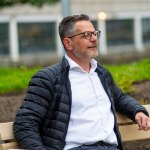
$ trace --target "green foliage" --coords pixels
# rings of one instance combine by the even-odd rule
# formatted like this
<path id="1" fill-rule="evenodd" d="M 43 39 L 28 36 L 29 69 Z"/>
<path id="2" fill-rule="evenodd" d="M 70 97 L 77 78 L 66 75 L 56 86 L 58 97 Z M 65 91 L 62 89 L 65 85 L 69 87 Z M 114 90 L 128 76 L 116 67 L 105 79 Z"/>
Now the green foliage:
<path id="1" fill-rule="evenodd" d="M 105 66 L 112 74 L 115 81 L 120 88 L 121 86 L 121 89 L 125 92 L 130 92 L 134 90 L 133 86 L 131 85 L 135 82 L 139 82 L 145 80 L 150 80 L 150 59 L 144 59 L 144 60 L 137 62 L 132 63 L 130 64 L 114 65 L 109 65 Z"/>
<path id="2" fill-rule="evenodd" d="M 115 65 L 106 65 L 105 67 L 111 72 L 116 83 L 124 92 L 131 92 L 133 89 L 132 84 L 135 82 L 139 82 L 145 80 L 150 80 L 150 59 L 144 59 L 144 60 L 137 62 L 129 64 Z M 25 89 L 27 89 L 28 83 L 31 78 L 41 67 L 29 68 L 24 67 L 16 68 L 7 68 L 1 67 L 0 70 L 0 94 L 15 91 L 19 91 Z"/>
<path id="3" fill-rule="evenodd" d="M 31 69 L 25 67 L 17 68 L 2 68 L 4 67 L 0 68 L 0 94 L 9 92 L 18 91 L 23 90 L 21 89 L 26 89 L 28 85 L 28 83 L 33 74 L 38 70 L 39 70 L 40 67 L 32 68 L 33 69 L 29 68 Z"/>
<path id="4" fill-rule="evenodd" d="M 0 0 L 0 7 L 11 6 L 15 4 L 21 3 L 22 4 L 28 3 L 33 4 L 31 5 L 41 6 L 45 3 L 50 3 L 48 4 L 54 3 L 60 1 L 58 0 Z"/>

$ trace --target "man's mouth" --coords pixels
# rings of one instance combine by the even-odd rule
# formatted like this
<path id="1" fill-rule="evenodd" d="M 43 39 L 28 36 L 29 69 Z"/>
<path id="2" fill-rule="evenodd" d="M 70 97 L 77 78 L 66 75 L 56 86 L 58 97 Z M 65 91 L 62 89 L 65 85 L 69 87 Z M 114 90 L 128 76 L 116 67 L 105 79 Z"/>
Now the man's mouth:
<path id="1" fill-rule="evenodd" d="M 89 46 L 91 47 L 87 47 L 90 48 L 97 48 L 97 46 Z"/>

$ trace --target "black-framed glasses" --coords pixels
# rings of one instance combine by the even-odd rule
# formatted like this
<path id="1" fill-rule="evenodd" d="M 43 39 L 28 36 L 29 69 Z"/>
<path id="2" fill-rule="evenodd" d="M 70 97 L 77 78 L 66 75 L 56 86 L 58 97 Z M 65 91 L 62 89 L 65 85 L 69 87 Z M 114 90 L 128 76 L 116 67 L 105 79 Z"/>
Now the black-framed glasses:
<path id="1" fill-rule="evenodd" d="M 88 40 L 91 40 L 93 34 L 98 40 L 100 37 L 101 31 L 97 30 L 98 31 L 92 31 L 94 32 L 88 31 L 82 32 L 72 36 L 71 36 L 67 38 L 72 38 L 79 35 L 83 34 L 84 38 Z"/>

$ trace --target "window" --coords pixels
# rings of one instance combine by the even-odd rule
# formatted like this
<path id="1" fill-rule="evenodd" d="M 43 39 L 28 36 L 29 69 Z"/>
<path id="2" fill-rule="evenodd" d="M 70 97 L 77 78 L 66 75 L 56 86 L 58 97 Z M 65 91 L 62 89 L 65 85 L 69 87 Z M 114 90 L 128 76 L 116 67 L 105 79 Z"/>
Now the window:
<path id="1" fill-rule="evenodd" d="M 143 42 L 146 43 L 150 43 L 150 18 L 146 18 L 148 19 L 144 19 L 142 20 L 143 34 Z"/>
<path id="2" fill-rule="evenodd" d="M 55 30 L 56 24 L 55 22 L 51 22 L 49 23 L 20 23 L 18 24 L 19 42 L 19 49 L 21 54 L 24 53 L 31 53 L 42 52 L 42 53 L 46 52 L 55 51 L 56 49 L 56 37 Z"/>
<path id="3" fill-rule="evenodd" d="M 107 40 L 108 46 L 114 46 L 125 45 L 134 44 L 133 33 L 133 20 L 129 19 L 127 20 L 110 20 L 106 21 L 106 26 L 107 36 Z"/>
<path id="4" fill-rule="evenodd" d="M 8 23 L 0 23 L 0 55 L 8 55 L 9 53 L 9 45 L 8 30 Z"/>

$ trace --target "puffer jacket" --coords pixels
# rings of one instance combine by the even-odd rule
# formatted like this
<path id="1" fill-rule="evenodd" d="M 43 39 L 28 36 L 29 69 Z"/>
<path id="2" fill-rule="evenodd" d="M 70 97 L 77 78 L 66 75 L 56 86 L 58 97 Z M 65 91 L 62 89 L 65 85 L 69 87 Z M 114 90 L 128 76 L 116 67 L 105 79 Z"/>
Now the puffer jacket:
<path id="1" fill-rule="evenodd" d="M 70 82 L 68 77 L 69 73 L 69 65 L 66 59 L 63 57 L 62 63 L 53 65 L 43 69 L 36 73 L 32 78 L 29 84 L 28 90 L 24 100 L 16 116 L 13 126 L 14 133 L 17 140 L 20 144 L 22 148 L 30 150 L 63 150 L 65 143 L 65 139 L 67 132 L 70 116 L 72 99 L 71 98 L 71 89 Z M 119 112 L 134 120 L 135 114 L 140 111 L 141 111 L 148 115 L 148 113 L 138 102 L 128 95 L 123 93 L 115 84 L 110 73 L 106 69 L 99 65 L 96 70 L 96 71 L 100 79 L 105 90 L 109 97 L 111 104 L 112 112 L 114 113 L 115 119 L 114 131 L 115 131 L 118 141 L 118 146 L 121 150 L 123 149 L 121 139 L 116 120 L 115 111 Z"/>

